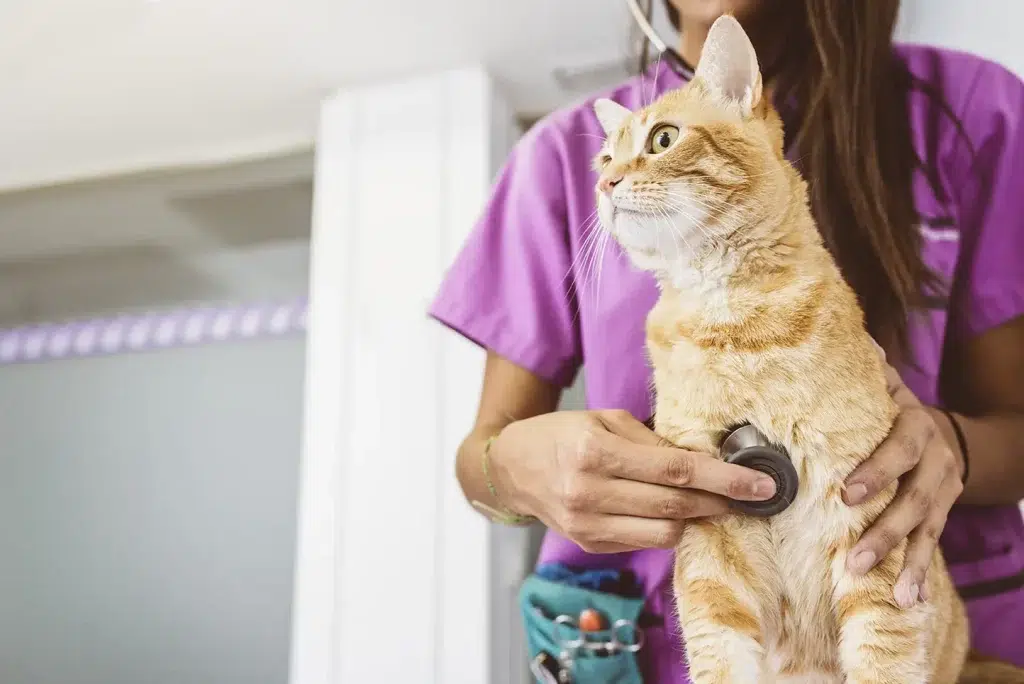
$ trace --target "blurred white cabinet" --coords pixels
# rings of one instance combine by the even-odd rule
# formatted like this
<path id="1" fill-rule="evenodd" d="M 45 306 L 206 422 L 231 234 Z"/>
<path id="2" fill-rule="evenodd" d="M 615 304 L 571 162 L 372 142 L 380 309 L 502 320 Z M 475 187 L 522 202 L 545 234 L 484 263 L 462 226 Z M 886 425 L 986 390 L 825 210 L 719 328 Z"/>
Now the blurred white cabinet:
<path id="1" fill-rule="evenodd" d="M 482 351 L 428 319 L 426 310 L 447 267 L 477 218 L 501 162 L 519 135 L 513 114 L 483 69 L 469 68 L 398 83 L 340 92 L 324 103 L 319 130 L 315 184 L 304 445 L 301 479 L 291 684 L 475 684 L 525 681 L 525 665 L 514 603 L 516 585 L 527 569 L 529 533 L 490 527 L 465 504 L 454 476 L 454 455 L 474 416 L 484 358 Z"/>

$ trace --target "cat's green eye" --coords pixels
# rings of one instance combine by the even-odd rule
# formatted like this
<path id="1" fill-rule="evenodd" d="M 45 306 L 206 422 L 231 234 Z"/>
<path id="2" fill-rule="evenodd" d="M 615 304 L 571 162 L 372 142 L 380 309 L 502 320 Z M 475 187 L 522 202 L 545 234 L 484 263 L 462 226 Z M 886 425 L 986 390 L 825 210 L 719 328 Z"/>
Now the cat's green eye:
<path id="1" fill-rule="evenodd" d="M 664 124 L 659 126 L 652 131 L 648 148 L 648 152 L 652 154 L 658 154 L 664 152 L 674 144 L 680 132 L 678 127 L 668 124 Z"/>

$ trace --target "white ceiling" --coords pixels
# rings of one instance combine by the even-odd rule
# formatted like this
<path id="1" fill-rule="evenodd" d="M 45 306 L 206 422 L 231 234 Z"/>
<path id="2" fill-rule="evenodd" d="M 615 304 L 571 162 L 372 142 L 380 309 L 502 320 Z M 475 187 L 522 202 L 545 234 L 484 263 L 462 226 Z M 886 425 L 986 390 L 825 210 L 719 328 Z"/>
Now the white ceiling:
<path id="1" fill-rule="evenodd" d="M 308 242 L 312 205 L 312 157 L 307 153 L 184 172 L 161 171 L 0 195 L 0 327 L 44 320 L 64 320 L 112 313 L 216 301 L 278 300 L 304 293 L 308 275 Z"/>
<path id="2" fill-rule="evenodd" d="M 274 240 L 308 239 L 312 197 L 312 154 L 300 153 L 257 161 L 184 171 L 162 171 L 42 188 L 0 195 L 0 275 L 20 262 L 94 254 L 107 251 L 157 248 L 175 252 L 213 250 Z"/>
<path id="3" fill-rule="evenodd" d="M 524 112 L 545 111 L 594 87 L 595 81 L 580 83 L 577 89 L 561 88 L 552 73 L 557 67 L 589 67 L 624 59 L 630 53 L 630 21 L 621 0 L 0 0 L 0 152 L 0 191 L 140 169 L 258 157 L 309 147 L 313 141 L 318 102 L 339 87 L 476 62 L 489 64 L 515 107 Z M 1017 36 L 1024 3 L 1001 0 L 905 0 L 911 20 L 908 35 L 976 50 L 1021 68 Z"/>
<path id="4" fill-rule="evenodd" d="M 622 74 L 593 68 L 621 63 L 631 52 L 631 26 L 621 0 L 0 0 L 0 260 L 9 271 L 13 262 L 157 244 L 184 251 L 224 241 L 224 221 L 239 223 L 223 209 L 237 197 L 230 188 L 248 186 L 269 201 L 300 197 L 289 188 L 308 187 L 318 105 L 323 96 L 341 87 L 476 62 L 488 64 L 514 106 L 522 113 L 546 112 Z M 1015 33 L 1024 20 L 1024 2 L 1006 3 L 1001 0 L 906 0 L 902 37 L 973 50 L 1024 72 L 1024 52 Z M 144 170 L 229 164 L 229 169 L 185 175 L 172 173 L 125 180 L 116 176 Z M 555 69 L 577 67 L 594 76 L 567 86 L 554 77 Z M 24 190 L 98 176 L 115 178 L 47 190 Z M 298 212 L 284 223 L 303 220 Z"/>
<path id="5" fill-rule="evenodd" d="M 555 66 L 588 65 L 621 58 L 628 53 L 628 20 L 622 3 L 614 0 L 137 0 L 0 0 L 0 151 L 0 190 L 163 166 L 258 157 L 308 147 L 313 141 L 318 103 L 327 94 L 342 86 L 482 61 L 492 66 L 517 109 L 542 111 L 574 95 L 559 88 L 550 74 Z"/>

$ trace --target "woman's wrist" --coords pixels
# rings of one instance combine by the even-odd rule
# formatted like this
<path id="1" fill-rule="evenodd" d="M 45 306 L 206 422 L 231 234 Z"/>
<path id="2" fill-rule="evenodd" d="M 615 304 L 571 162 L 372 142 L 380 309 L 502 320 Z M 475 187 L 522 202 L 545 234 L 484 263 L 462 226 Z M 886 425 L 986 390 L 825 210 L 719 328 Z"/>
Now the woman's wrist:
<path id="1" fill-rule="evenodd" d="M 961 476 L 966 472 L 964 491 L 958 499 L 960 503 L 981 506 L 1017 504 L 1024 498 L 1024 460 L 1020 459 L 1021 448 L 1024 443 L 1024 415 L 1010 414 L 968 415 L 953 413 L 952 418 L 963 433 L 967 459 L 958 447 L 954 425 L 944 416 L 936 416 L 937 425 L 956 457 Z"/>
<path id="2" fill-rule="evenodd" d="M 960 418 L 950 411 L 934 407 L 929 409 L 944 440 L 954 455 L 958 469 L 958 474 L 961 480 L 965 485 L 969 472 L 969 458 L 965 435 L 959 422 Z"/>
<path id="3" fill-rule="evenodd" d="M 478 465 L 489 500 L 472 500 L 472 506 L 495 522 L 511 525 L 527 525 L 537 521 L 535 517 L 524 510 L 524 506 L 518 502 L 509 483 L 509 478 L 501 476 L 506 470 L 502 464 L 495 463 L 495 446 L 503 432 L 504 428 L 484 437 L 482 446 L 479 450 Z"/>

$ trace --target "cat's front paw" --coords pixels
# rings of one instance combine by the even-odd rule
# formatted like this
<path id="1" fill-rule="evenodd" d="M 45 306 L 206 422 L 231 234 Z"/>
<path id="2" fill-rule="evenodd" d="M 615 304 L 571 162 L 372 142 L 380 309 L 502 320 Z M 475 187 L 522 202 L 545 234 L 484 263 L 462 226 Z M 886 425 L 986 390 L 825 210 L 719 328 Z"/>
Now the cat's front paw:
<path id="1" fill-rule="evenodd" d="M 694 684 L 772 684 L 775 680 L 767 669 L 764 657 L 757 646 L 741 636 L 730 633 L 726 630 L 719 630 L 718 634 L 707 640 L 696 639 L 697 643 L 687 642 L 690 679 Z"/>
<path id="2" fill-rule="evenodd" d="M 695 669 L 691 663 L 690 672 L 690 681 L 694 684 L 774 684 L 775 680 L 770 674 L 756 666 L 749 664 L 738 663 L 733 665 L 719 667 Z"/>

